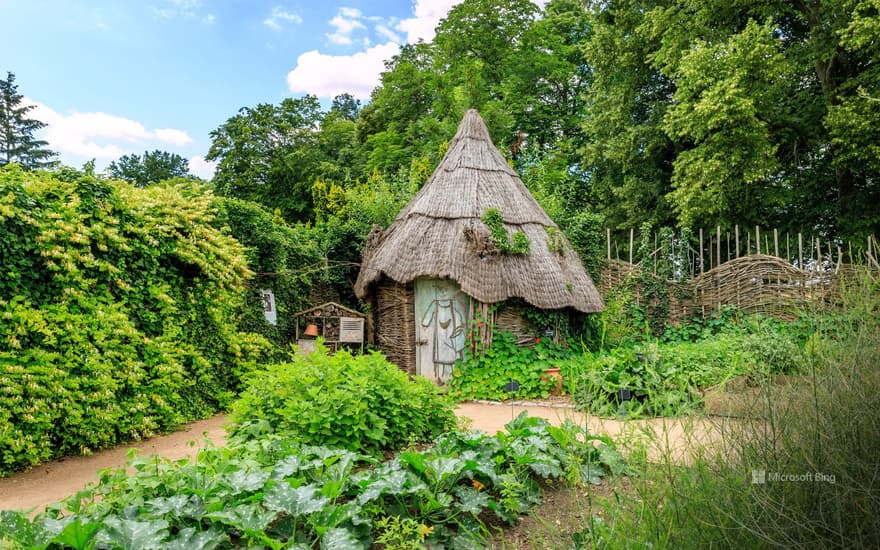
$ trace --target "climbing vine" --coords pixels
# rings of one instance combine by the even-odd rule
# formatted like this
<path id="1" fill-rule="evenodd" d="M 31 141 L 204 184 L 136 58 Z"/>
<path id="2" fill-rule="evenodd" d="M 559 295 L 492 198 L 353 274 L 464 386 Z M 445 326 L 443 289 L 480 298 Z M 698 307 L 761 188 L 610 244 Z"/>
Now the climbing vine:
<path id="1" fill-rule="evenodd" d="M 495 208 L 490 208 L 485 211 L 481 219 L 484 224 L 489 227 L 494 245 L 504 254 L 515 255 L 527 255 L 530 250 L 530 242 L 524 231 L 517 231 L 509 236 L 503 225 L 503 217 L 501 211 Z"/>
<path id="2" fill-rule="evenodd" d="M 548 249 L 552 252 L 559 254 L 561 256 L 565 256 L 565 240 L 562 232 L 554 227 L 546 227 Z"/>

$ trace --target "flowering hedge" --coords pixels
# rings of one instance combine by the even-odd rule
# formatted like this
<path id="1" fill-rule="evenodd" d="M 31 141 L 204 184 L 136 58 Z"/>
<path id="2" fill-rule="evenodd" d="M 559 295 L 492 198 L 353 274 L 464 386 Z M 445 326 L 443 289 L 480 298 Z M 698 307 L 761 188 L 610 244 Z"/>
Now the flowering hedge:
<path id="1" fill-rule="evenodd" d="M 26 172 L 13 165 L 0 170 L 0 450 L 0 475 L 66 454 L 77 454 L 170 429 L 183 421 L 208 415 L 227 404 L 263 342 L 236 331 L 233 316 L 249 273 L 241 245 L 212 226 L 211 195 L 189 180 L 142 189 L 72 171 L 58 173 Z"/>

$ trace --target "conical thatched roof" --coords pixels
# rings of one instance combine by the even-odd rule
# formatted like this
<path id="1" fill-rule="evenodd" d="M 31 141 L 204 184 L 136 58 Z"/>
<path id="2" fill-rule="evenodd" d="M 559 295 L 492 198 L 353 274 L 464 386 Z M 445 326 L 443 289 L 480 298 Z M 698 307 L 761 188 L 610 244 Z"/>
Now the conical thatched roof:
<path id="1" fill-rule="evenodd" d="M 448 278 L 457 282 L 466 294 L 484 303 L 494 303 L 518 297 L 543 310 L 570 307 L 583 312 L 597 312 L 603 309 L 602 299 L 576 254 L 565 241 L 562 254 L 549 249 L 547 228 L 557 228 L 539 205 L 493 144 L 483 120 L 475 110 L 469 110 L 463 118 L 446 154 L 429 180 L 385 231 L 371 234 L 354 292 L 362 299 L 367 295 L 368 287 L 384 275 L 397 282 L 407 283 L 419 277 Z M 530 242 L 530 252 L 526 255 L 503 254 L 494 248 L 488 229 L 480 219 L 489 208 L 498 209 L 503 214 L 504 226 L 509 232 L 524 231 Z"/>

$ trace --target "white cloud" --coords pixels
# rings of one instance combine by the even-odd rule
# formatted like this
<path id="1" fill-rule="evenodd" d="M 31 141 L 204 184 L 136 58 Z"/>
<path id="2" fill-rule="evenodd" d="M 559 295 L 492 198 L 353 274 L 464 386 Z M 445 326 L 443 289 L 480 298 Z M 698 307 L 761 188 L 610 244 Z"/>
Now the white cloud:
<path id="1" fill-rule="evenodd" d="M 69 114 L 61 114 L 41 103 L 25 98 L 24 102 L 35 107 L 31 112 L 31 117 L 47 124 L 44 139 L 48 142 L 50 149 L 59 152 L 62 156 L 73 155 L 86 158 L 105 159 L 115 159 L 122 155 L 151 143 L 181 145 L 193 142 L 192 138 L 183 130 L 168 128 L 149 130 L 137 121 L 100 112 L 80 112 L 74 111 Z"/>
<path id="2" fill-rule="evenodd" d="M 453 6 L 458 4 L 463 0 L 416 0 L 414 8 L 414 17 L 401 20 L 395 28 L 407 34 L 407 42 L 414 43 L 421 39 L 427 42 L 431 41 L 435 34 L 434 30 L 441 19 L 445 17 Z"/>
<path id="3" fill-rule="evenodd" d="M 216 168 L 216 163 L 207 160 L 200 156 L 196 156 L 189 159 L 188 164 L 189 172 L 196 176 L 209 181 L 214 175 Z"/>
<path id="4" fill-rule="evenodd" d="M 171 128 L 165 128 L 163 129 L 157 129 L 153 132 L 156 138 L 164 142 L 176 145 L 183 145 L 192 143 L 192 138 L 184 131 Z"/>
<path id="5" fill-rule="evenodd" d="M 400 43 L 400 36 L 388 27 L 382 24 L 378 24 L 375 28 L 376 33 L 384 37 L 388 40 L 393 42 Z"/>
<path id="6" fill-rule="evenodd" d="M 201 16 L 200 15 L 203 5 L 202 0 L 161 0 L 158 6 L 154 5 L 150 6 L 155 16 L 164 19 L 169 19 L 182 18 L 191 19 L 199 17 L 203 23 L 210 25 L 216 21 L 216 16 L 211 13 Z"/>
<path id="7" fill-rule="evenodd" d="M 279 6 L 276 6 L 272 8 L 270 16 L 263 21 L 263 24 L 275 30 L 281 30 L 283 27 L 283 23 L 302 24 L 303 20 L 301 16 L 295 13 L 289 12 Z"/>
<path id="8" fill-rule="evenodd" d="M 294 93 L 308 93 L 328 98 L 347 92 L 360 99 L 366 99 L 374 87 L 378 85 L 381 72 L 385 70 L 384 61 L 399 53 L 399 45 L 393 42 L 387 42 L 349 56 L 335 56 L 323 54 L 315 49 L 298 56 L 296 68 L 287 74 L 288 89 Z"/>
<path id="9" fill-rule="evenodd" d="M 335 32 L 326 34 L 327 38 L 333 43 L 346 45 L 352 43 L 351 34 L 357 29 L 366 29 L 365 25 L 359 20 L 362 16 L 360 10 L 353 8 L 342 7 L 334 17 L 328 23 L 335 28 Z"/>
<path id="10" fill-rule="evenodd" d="M 359 9 L 347 7 L 341 7 L 339 10 L 339 15 L 348 18 L 352 18 L 356 19 L 361 17 L 362 13 Z"/>

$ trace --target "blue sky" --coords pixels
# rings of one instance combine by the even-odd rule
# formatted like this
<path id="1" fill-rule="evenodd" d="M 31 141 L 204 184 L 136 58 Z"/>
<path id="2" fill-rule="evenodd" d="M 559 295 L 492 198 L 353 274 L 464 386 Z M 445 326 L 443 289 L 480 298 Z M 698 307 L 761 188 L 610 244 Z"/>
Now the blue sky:
<path id="1" fill-rule="evenodd" d="M 458 0 L 143 0 L 0 0 L 0 72 L 14 72 L 20 93 L 37 106 L 30 115 L 49 124 L 42 136 L 65 164 L 79 166 L 94 157 L 100 170 L 123 154 L 159 149 L 177 153 L 189 159 L 192 172 L 209 178 L 213 170 L 203 159 L 210 145 L 209 133 L 243 107 L 312 93 L 326 101 L 345 90 L 364 101 L 378 81 L 383 61 L 396 53 L 401 43 L 432 39 L 435 25 Z"/>

